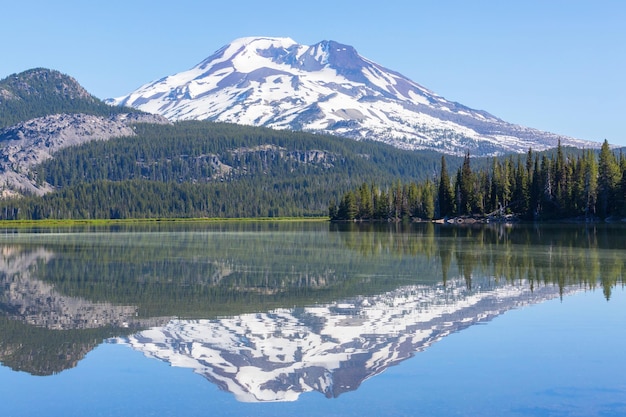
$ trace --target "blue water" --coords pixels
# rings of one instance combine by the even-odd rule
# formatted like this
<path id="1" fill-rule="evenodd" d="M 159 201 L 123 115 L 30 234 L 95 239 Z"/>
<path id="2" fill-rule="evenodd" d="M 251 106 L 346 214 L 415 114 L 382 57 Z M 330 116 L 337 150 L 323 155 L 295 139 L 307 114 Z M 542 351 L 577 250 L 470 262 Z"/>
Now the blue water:
<path id="1" fill-rule="evenodd" d="M 527 226 L 461 229 L 423 225 L 387 229 L 382 225 L 364 230 L 335 230 L 327 224 L 244 224 L 210 226 L 184 225 L 183 230 L 65 231 L 58 233 L 15 231 L 0 236 L 0 417 L 147 416 L 557 416 L 626 416 L 626 241 L 626 225 L 570 226 Z M 265 384 L 263 391 L 239 385 L 229 393 L 193 370 L 204 359 L 204 372 L 227 384 Z M 297 402 L 237 402 L 236 391 L 244 398 L 262 400 L 300 393 Z M 122 321 L 143 321 L 139 327 L 155 326 L 152 330 L 130 337 Z M 311 386 L 330 382 L 338 398 L 327 398 Z M 192 344 L 211 355 L 202 357 L 188 347 Z M 288 352 L 302 342 L 302 357 Z M 49 373 L 52 368 L 60 372 L 45 377 L 27 373 Z M 186 326 L 169 326 L 175 316 Z M 144 356 L 143 351 L 152 353 L 163 360 Z M 224 376 L 237 368 L 232 380 Z M 100 344 L 102 337 L 115 337 Z"/>
<path id="2" fill-rule="evenodd" d="M 0 367 L 0 391 L 2 416 L 263 416 L 600 416 L 626 416 L 626 291 L 618 287 L 608 302 L 600 289 L 586 291 L 508 312 L 485 324 L 473 326 L 449 336 L 411 358 L 366 381 L 355 391 L 345 393 L 332 400 L 316 392 L 303 394 L 297 402 L 248 404 L 237 402 L 230 393 L 221 391 L 201 376 L 188 369 L 172 367 L 164 362 L 148 358 L 124 345 L 102 344 L 87 355 L 76 367 L 52 376 L 38 377 Z"/>

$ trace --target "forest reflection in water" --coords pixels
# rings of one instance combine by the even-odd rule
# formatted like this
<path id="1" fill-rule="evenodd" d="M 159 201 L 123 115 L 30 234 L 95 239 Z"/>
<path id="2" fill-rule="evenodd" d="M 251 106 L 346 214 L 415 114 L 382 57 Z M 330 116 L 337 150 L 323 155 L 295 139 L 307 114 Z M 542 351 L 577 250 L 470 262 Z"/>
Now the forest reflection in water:
<path id="1" fill-rule="evenodd" d="M 67 230 L 6 230 L 0 237 L 0 360 L 4 366 L 36 375 L 51 375 L 76 366 L 86 353 L 105 341 L 128 344 L 146 355 L 191 368 L 242 401 L 284 401 L 296 399 L 303 392 L 317 390 L 330 397 L 356 389 L 364 379 L 377 374 L 452 333 L 497 316 L 508 310 L 575 292 L 599 289 L 606 300 L 624 282 L 626 243 L 623 225 L 533 225 L 460 227 L 425 224 L 412 225 L 392 224 L 377 225 L 306 223 L 228 223 L 222 224 L 162 225 Z"/>

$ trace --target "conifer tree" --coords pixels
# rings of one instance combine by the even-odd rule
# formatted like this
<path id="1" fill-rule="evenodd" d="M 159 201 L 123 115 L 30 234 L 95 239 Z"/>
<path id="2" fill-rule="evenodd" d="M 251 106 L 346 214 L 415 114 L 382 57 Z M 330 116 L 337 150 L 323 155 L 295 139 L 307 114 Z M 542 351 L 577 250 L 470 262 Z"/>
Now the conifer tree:
<path id="1" fill-rule="evenodd" d="M 529 204 L 529 188 L 530 190 L 529 179 L 526 167 L 522 165 L 520 158 L 518 157 L 517 163 L 515 169 L 515 184 L 512 198 L 515 203 L 516 212 L 520 213 L 525 216 L 528 216 Z"/>
<path id="2" fill-rule="evenodd" d="M 606 140 L 602 144 L 599 156 L 598 171 L 598 214 L 602 217 L 606 217 L 615 209 L 616 203 L 616 196 L 617 185 L 620 179 L 619 165 L 615 156 L 611 151 Z"/>
<path id="3" fill-rule="evenodd" d="M 475 207 L 474 200 L 476 196 L 474 185 L 474 177 L 471 169 L 469 152 L 467 152 L 457 177 L 458 187 L 458 199 L 457 203 L 458 205 L 457 210 L 459 214 L 463 215 L 472 213 Z"/>
<path id="4" fill-rule="evenodd" d="M 454 211 L 454 195 L 451 186 L 450 178 L 447 170 L 446 161 L 444 155 L 441 158 L 441 170 L 438 188 L 439 216 L 442 217 L 447 217 L 453 215 Z"/>
<path id="5" fill-rule="evenodd" d="M 539 168 L 539 157 L 535 155 L 533 167 L 532 181 L 529 196 L 529 217 L 534 219 L 538 217 L 541 212 L 541 202 L 543 193 L 542 186 L 541 176 L 541 172 Z"/>
<path id="6" fill-rule="evenodd" d="M 358 211 L 355 195 L 353 191 L 348 191 L 344 196 L 339 206 L 338 211 L 338 218 L 345 220 L 353 220 L 356 218 Z"/>
<path id="7" fill-rule="evenodd" d="M 373 208 L 373 199 L 371 193 L 371 188 L 365 182 L 358 188 L 358 204 L 359 202 L 358 217 L 361 219 L 371 219 L 374 213 Z"/>
<path id="8" fill-rule="evenodd" d="M 428 219 L 433 219 L 435 216 L 435 199 L 434 184 L 430 181 L 427 180 L 422 189 L 422 206 L 421 217 Z"/>
<path id="9" fill-rule="evenodd" d="M 584 200 L 584 211 L 586 217 L 594 216 L 596 213 L 596 209 L 598 186 L 598 165 L 595 156 L 592 151 L 587 151 L 584 157 L 584 191 L 583 196 Z"/>

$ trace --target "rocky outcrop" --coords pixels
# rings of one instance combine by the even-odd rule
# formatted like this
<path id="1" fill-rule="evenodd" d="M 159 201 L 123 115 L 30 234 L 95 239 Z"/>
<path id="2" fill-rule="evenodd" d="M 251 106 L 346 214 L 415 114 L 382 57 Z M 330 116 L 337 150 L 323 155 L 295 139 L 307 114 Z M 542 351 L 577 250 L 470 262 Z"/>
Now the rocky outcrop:
<path id="1" fill-rule="evenodd" d="M 120 114 L 109 117 L 102 117 L 84 114 L 59 114 L 33 119 L 0 131 L 0 186 L 3 190 L 3 196 L 26 193 L 40 195 L 52 191 L 52 187 L 40 178 L 38 178 L 31 172 L 31 168 L 52 157 L 55 152 L 67 147 L 80 145 L 87 142 L 135 135 L 133 124 L 138 123 L 151 123 L 166 124 L 170 122 L 164 117 L 137 113 L 135 114 Z"/>

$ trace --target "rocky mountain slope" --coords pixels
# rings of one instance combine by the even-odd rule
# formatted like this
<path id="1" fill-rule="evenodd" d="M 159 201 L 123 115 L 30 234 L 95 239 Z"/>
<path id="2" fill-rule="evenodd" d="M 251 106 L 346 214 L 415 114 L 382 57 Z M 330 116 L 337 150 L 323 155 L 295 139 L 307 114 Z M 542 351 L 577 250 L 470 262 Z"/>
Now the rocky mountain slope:
<path id="1" fill-rule="evenodd" d="M 467 151 L 476 156 L 494 155 L 506 152 L 525 152 L 530 147 L 538 151 L 556 147 L 559 140 L 565 145 L 580 147 L 599 147 L 597 143 L 578 140 L 508 123 L 486 112 L 472 109 L 455 102 L 451 102 L 398 73 L 360 56 L 353 47 L 332 41 L 323 41 L 311 46 L 301 45 L 288 38 L 259 38 L 240 38 L 225 46 L 191 69 L 147 84 L 125 96 L 108 101 L 113 104 L 130 106 L 174 120 L 211 120 L 286 129 L 328 133 L 359 140 L 377 140 L 405 149 L 428 149 L 460 155 Z"/>
<path id="2" fill-rule="evenodd" d="M 51 187 L 31 174 L 30 168 L 50 158 L 58 150 L 96 140 L 106 140 L 114 137 L 131 136 L 135 134 L 131 124 L 138 123 L 170 123 L 164 117 L 146 114 L 122 107 L 116 108 L 106 104 L 91 95 L 73 78 L 52 70 L 38 68 L 10 76 L 0 81 L 0 181 L 3 197 L 23 193 L 40 195 L 51 191 Z"/>
<path id="3" fill-rule="evenodd" d="M 84 114 L 57 114 L 33 119 L 0 131 L 0 182 L 4 187 L 3 192 L 5 196 L 17 191 L 40 195 L 52 190 L 48 184 L 30 175 L 30 168 L 52 157 L 53 153 L 66 147 L 79 145 L 93 140 L 106 140 L 114 137 L 135 136 L 132 123 L 170 123 L 164 118 L 157 115 L 138 114 L 120 114 L 108 117 L 95 116 Z"/>
<path id="4" fill-rule="evenodd" d="M 128 305 L 118 305 L 107 302 L 94 302 L 82 297 L 69 296 L 57 290 L 55 285 L 40 278 L 42 269 L 56 257 L 55 253 L 43 247 L 27 248 L 9 245 L 0 250 L 0 363 L 16 371 L 27 372 L 33 375 L 52 375 L 76 366 L 83 357 L 101 343 L 101 339 L 152 326 L 163 325 L 169 321 L 165 318 L 142 318 L 137 315 L 138 306 Z"/>

